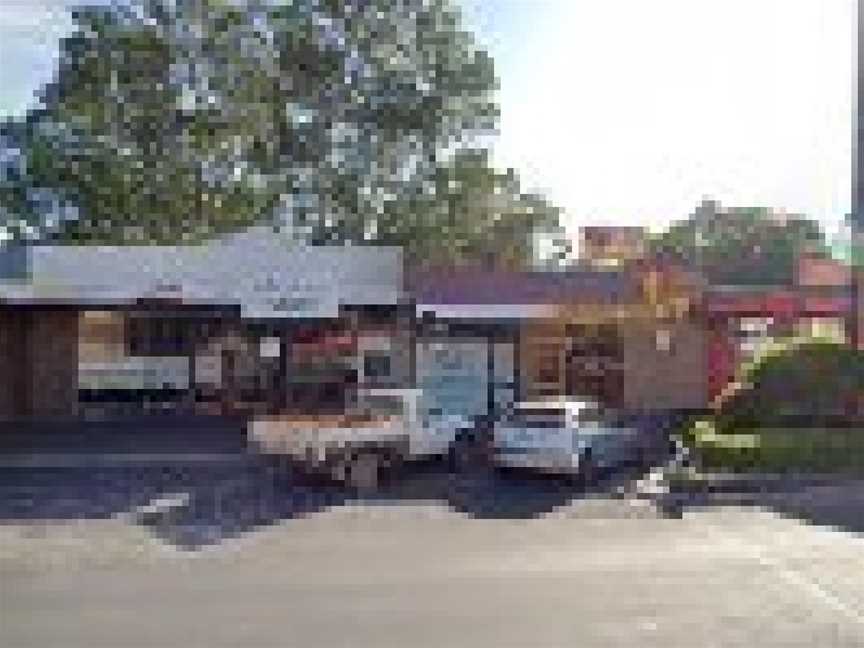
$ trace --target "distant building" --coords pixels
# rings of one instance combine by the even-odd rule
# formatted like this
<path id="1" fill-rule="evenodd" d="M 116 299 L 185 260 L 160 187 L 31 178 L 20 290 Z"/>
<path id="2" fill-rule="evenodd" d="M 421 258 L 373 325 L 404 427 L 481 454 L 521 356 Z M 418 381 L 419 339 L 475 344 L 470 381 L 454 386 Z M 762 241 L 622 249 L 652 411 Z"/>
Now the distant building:
<path id="1" fill-rule="evenodd" d="M 851 269 L 850 265 L 819 255 L 802 254 L 798 260 L 796 271 L 796 285 L 803 287 L 818 287 L 833 288 L 849 286 L 851 281 Z"/>
<path id="2" fill-rule="evenodd" d="M 634 226 L 586 226 L 581 228 L 579 246 L 581 261 L 586 264 L 599 267 L 608 266 L 614 267 L 643 257 L 646 253 L 647 241 L 647 232 L 645 228 Z"/>
<path id="3" fill-rule="evenodd" d="M 449 381 L 464 394 L 475 393 L 474 402 L 491 411 L 508 402 L 566 396 L 597 399 L 606 404 L 630 412 L 704 409 L 708 401 L 706 338 L 698 309 L 698 289 L 684 283 L 674 269 L 646 264 L 634 264 L 622 269 L 577 268 L 556 272 L 512 272 L 469 270 L 449 270 L 412 277 L 410 282 L 420 324 L 417 335 L 418 355 L 425 345 L 438 344 L 443 351 L 462 358 L 462 365 L 476 367 L 471 377 L 465 368 L 459 384 Z M 481 402 L 484 389 L 487 393 L 488 408 Z"/>

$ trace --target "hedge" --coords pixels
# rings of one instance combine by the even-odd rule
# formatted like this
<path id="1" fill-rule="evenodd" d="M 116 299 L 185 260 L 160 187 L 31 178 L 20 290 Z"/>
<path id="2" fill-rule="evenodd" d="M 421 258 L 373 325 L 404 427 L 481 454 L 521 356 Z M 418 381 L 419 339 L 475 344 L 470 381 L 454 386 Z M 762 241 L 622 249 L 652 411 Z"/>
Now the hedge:
<path id="1" fill-rule="evenodd" d="M 751 369 L 746 381 L 747 385 L 740 389 L 720 404 L 716 419 L 719 432 L 727 432 L 749 428 L 772 427 L 839 427 L 858 426 L 864 423 L 864 353 L 843 345 L 825 342 L 810 342 L 766 357 Z"/>

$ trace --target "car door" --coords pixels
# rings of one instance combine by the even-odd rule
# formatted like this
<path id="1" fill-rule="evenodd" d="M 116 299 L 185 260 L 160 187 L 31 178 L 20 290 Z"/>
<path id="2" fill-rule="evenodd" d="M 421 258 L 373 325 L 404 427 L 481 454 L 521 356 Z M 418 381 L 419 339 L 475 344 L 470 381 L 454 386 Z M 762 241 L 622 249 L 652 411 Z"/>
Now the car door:
<path id="1" fill-rule="evenodd" d="M 587 408 L 576 414 L 575 434 L 579 451 L 583 454 L 589 453 L 597 465 L 613 465 L 628 460 L 631 454 L 635 453 L 638 439 L 636 430 L 617 424 L 610 416 L 605 416 L 596 408 Z"/>
<path id="2" fill-rule="evenodd" d="M 539 409 L 517 410 L 514 415 L 500 426 L 496 435 L 496 444 L 501 448 L 547 455 L 562 454 L 570 454 L 573 448 L 572 423 L 566 411 L 559 409 Z"/>

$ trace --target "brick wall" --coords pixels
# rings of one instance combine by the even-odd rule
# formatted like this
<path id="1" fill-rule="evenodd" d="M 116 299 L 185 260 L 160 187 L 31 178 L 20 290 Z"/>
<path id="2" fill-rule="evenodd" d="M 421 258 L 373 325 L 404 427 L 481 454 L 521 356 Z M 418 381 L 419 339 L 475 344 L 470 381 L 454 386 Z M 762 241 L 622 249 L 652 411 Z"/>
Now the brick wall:
<path id="1" fill-rule="evenodd" d="M 707 333 L 695 322 L 681 321 L 666 325 L 632 322 L 622 326 L 623 364 L 623 403 L 625 408 L 639 410 L 685 409 L 700 409 L 706 407 L 708 398 Z"/>

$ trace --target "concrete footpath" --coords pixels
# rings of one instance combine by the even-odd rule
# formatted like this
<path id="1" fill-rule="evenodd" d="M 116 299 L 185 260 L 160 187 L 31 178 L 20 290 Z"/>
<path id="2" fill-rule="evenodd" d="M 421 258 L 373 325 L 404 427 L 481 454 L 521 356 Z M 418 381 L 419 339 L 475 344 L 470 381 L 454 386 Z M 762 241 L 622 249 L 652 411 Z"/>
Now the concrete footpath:
<path id="1" fill-rule="evenodd" d="M 762 507 L 817 525 L 864 535 L 864 477 L 855 475 L 821 474 L 722 473 L 721 472 L 692 474 L 688 479 L 667 476 L 654 484 L 655 488 L 644 488 L 637 495 L 647 498 L 671 516 L 681 516 L 683 511 L 728 506 Z"/>

